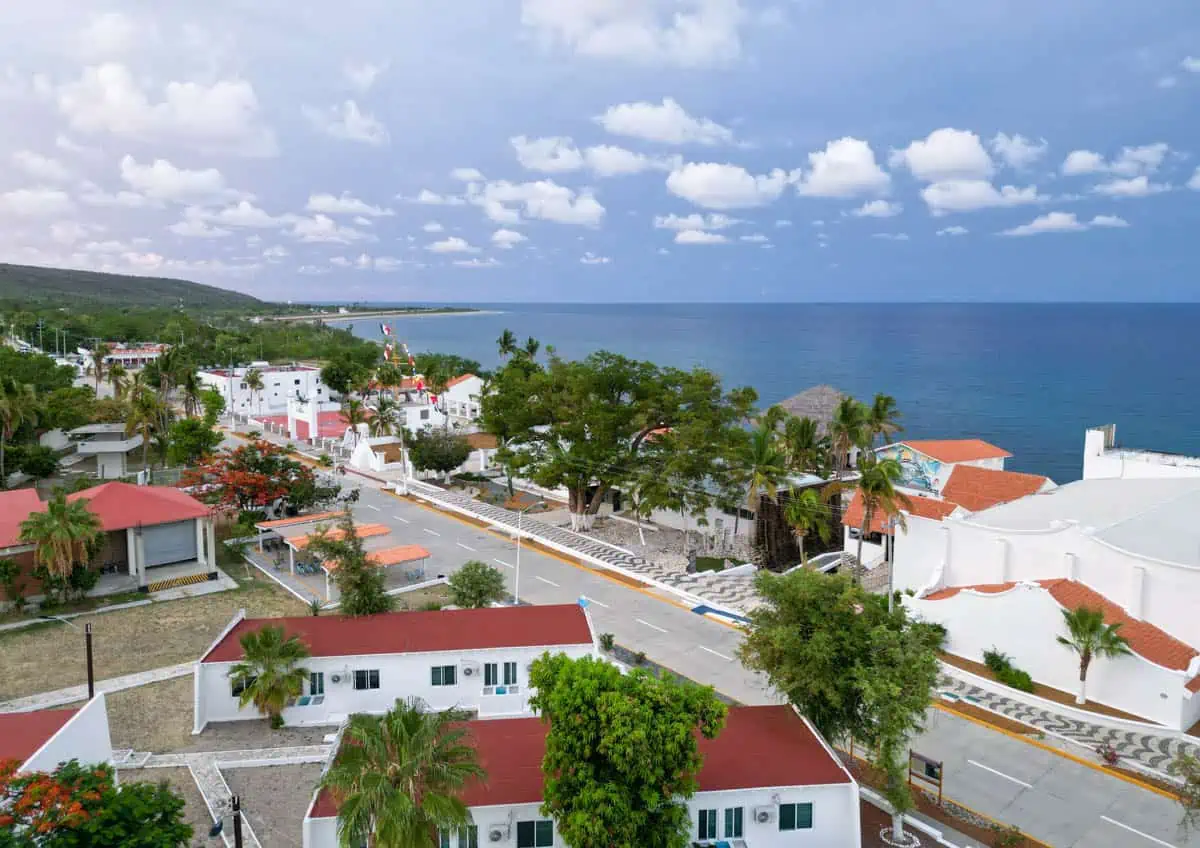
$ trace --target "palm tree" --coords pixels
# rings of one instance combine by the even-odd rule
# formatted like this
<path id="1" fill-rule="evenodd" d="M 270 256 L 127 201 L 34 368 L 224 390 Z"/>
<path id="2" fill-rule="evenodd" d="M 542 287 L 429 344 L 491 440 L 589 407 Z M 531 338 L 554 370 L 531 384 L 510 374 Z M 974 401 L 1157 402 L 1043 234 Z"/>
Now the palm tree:
<path id="1" fill-rule="evenodd" d="M 506 358 L 516 353 L 518 349 L 515 335 L 510 329 L 505 329 L 497 340 L 499 354 L 501 358 Z"/>
<path id="2" fill-rule="evenodd" d="M 904 428 L 897 422 L 901 416 L 895 398 L 889 395 L 876 393 L 872 404 L 867 411 L 866 420 L 866 429 L 868 433 L 868 441 L 872 445 L 878 440 L 882 443 L 886 443 L 889 437 Z"/>
<path id="3" fill-rule="evenodd" d="M 125 423 L 125 433 L 127 437 L 136 433 L 140 435 L 143 441 L 143 453 L 142 462 L 144 470 L 149 468 L 148 457 L 150 444 L 154 433 L 162 429 L 164 417 L 164 404 L 152 388 L 141 383 L 136 378 L 130 389 L 130 404 L 129 415 Z"/>
<path id="4" fill-rule="evenodd" d="M 834 455 L 834 469 L 836 476 L 840 478 L 848 466 L 849 455 L 852 449 L 863 444 L 865 439 L 867 409 L 864 404 L 850 397 L 843 397 L 836 408 L 829 429 Z"/>
<path id="5" fill-rule="evenodd" d="M 863 500 L 863 516 L 858 540 L 854 576 L 855 582 L 860 582 L 864 568 L 862 560 L 863 541 L 874 515 L 880 512 L 895 520 L 897 525 L 906 529 L 906 522 L 900 511 L 901 506 L 911 509 L 911 500 L 895 488 L 903 478 L 902 466 L 899 461 L 893 458 L 875 459 L 871 453 L 864 453 L 865 460 L 860 466 L 860 477 L 858 481 L 858 491 Z"/>
<path id="6" fill-rule="evenodd" d="M 1103 610 L 1098 608 L 1080 607 L 1074 610 L 1061 610 L 1069 636 L 1057 636 L 1057 642 L 1079 655 L 1079 690 L 1075 700 L 1077 704 L 1086 704 L 1086 679 L 1091 662 L 1096 658 L 1114 658 L 1132 653 L 1126 639 L 1118 632 L 1122 623 L 1105 624 Z"/>
<path id="7" fill-rule="evenodd" d="M 469 780 L 487 779 L 470 742 L 468 729 L 461 723 L 466 716 L 461 711 L 423 712 L 414 701 L 398 701 L 386 715 L 354 714 L 347 724 L 337 758 L 321 780 L 321 787 L 331 790 L 338 802 L 338 835 L 341 846 L 370 844 L 379 848 L 435 848 L 436 831 L 448 832 L 468 827 L 472 821 L 469 810 L 458 795 Z"/>
<path id="8" fill-rule="evenodd" d="M 38 563 L 46 567 L 51 574 L 60 577 L 69 577 L 75 566 L 88 559 L 88 550 L 102 534 L 102 525 L 84 498 L 68 502 L 65 491 L 58 490 L 46 504 L 45 510 L 34 512 L 20 524 L 20 540 L 36 546 L 35 556 Z"/>
<path id="9" fill-rule="evenodd" d="M 200 395 L 203 389 L 197 374 L 194 370 L 188 370 L 179 384 L 182 390 L 182 399 L 185 415 L 190 418 L 197 414 L 201 406 Z"/>
<path id="10" fill-rule="evenodd" d="M 527 338 L 527 339 L 522 349 L 522 353 L 531 360 L 535 359 L 540 348 L 540 342 L 531 336 Z"/>
<path id="11" fill-rule="evenodd" d="M 112 350 L 111 344 L 103 343 L 98 343 L 91 353 L 91 367 L 95 381 L 95 391 L 99 396 L 99 390 L 106 368 L 105 360 Z"/>
<path id="12" fill-rule="evenodd" d="M 158 373 L 159 391 L 164 399 L 168 396 L 175 383 L 176 374 L 182 363 L 182 355 L 178 347 L 169 347 L 162 351 L 155 361 Z"/>
<path id="13" fill-rule="evenodd" d="M 235 690 L 239 690 L 239 706 L 244 707 L 251 703 L 262 714 L 268 717 L 272 728 L 283 727 L 282 711 L 289 701 L 301 695 L 309 672 L 299 664 L 311 656 L 306 645 L 295 635 L 285 637 L 283 627 L 265 626 L 241 636 L 240 641 L 244 657 L 231 668 L 228 675 Z"/>
<path id="14" fill-rule="evenodd" d="M 19 383 L 14 378 L 4 377 L 0 379 L 0 489 L 6 488 L 7 472 L 5 465 L 5 455 L 7 443 L 21 426 L 27 423 L 36 424 L 38 417 L 38 400 L 33 386 Z"/>
<path id="15" fill-rule="evenodd" d="M 263 376 L 261 370 L 255 368 L 251 368 L 244 374 L 243 381 L 252 394 L 252 407 L 254 404 L 254 400 L 264 388 Z M 261 408 L 257 411 L 261 412 Z"/>
<path id="16" fill-rule="evenodd" d="M 830 446 L 829 438 L 821 435 L 819 425 L 813 418 L 790 416 L 785 420 L 784 441 L 790 466 L 796 470 L 814 473 L 823 477 L 828 470 Z"/>
<path id="17" fill-rule="evenodd" d="M 376 437 L 393 435 L 397 428 L 397 414 L 400 408 L 399 404 L 391 398 L 380 394 L 375 403 L 374 414 L 367 423 L 371 436 Z"/>
<path id="18" fill-rule="evenodd" d="M 832 535 L 828 506 L 824 503 L 815 489 L 807 488 L 800 491 L 790 490 L 784 510 L 784 518 L 794 531 L 800 551 L 802 565 L 807 569 L 808 561 L 804 541 L 809 532 L 815 532 L 823 543 L 828 544 Z"/>
<path id="19" fill-rule="evenodd" d="M 113 395 L 115 399 L 122 400 L 129 385 L 129 375 L 127 369 L 120 362 L 115 362 L 108 367 L 108 378 L 113 390 Z"/>
<path id="20" fill-rule="evenodd" d="M 367 408 L 363 401 L 357 398 L 350 397 L 343 402 L 341 411 L 343 419 L 353 431 L 355 443 L 359 438 L 359 425 L 367 422 Z"/>
<path id="21" fill-rule="evenodd" d="M 764 420 L 749 435 L 749 441 L 744 444 L 741 464 L 745 474 L 746 496 L 746 508 L 757 513 L 763 496 L 775 499 L 779 485 L 787 475 L 786 457 L 779 447 L 777 432 L 770 421 Z M 738 519 L 735 515 L 735 536 L 738 528 Z"/>

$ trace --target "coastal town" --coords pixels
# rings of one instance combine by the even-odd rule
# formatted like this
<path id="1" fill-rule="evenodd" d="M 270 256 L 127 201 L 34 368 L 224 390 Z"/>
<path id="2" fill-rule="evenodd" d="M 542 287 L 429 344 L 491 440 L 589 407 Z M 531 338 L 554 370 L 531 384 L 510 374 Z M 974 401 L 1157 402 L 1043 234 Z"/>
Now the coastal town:
<path id="1" fill-rule="evenodd" d="M 43 326 L 14 315 L 0 351 L 0 775 L 0 826 L 25 844 L 149 844 L 456 846 L 765 845 L 1193 845 L 1178 824 L 1196 814 L 1200 787 L 1200 633 L 1191 615 L 1199 557 L 1200 458 L 1120 445 L 1113 423 L 1081 431 L 1078 481 L 1006 469 L 1011 453 L 970 433 L 906 434 L 904 412 L 886 392 L 860 399 L 820 384 L 770 406 L 700 367 L 687 372 L 604 352 L 569 361 L 538 340 L 501 335 L 494 370 L 449 352 L 413 353 L 387 322 L 382 342 L 349 346 L 341 330 L 296 328 L 332 353 L 319 357 L 255 356 L 254 323 L 238 355 L 213 357 L 200 326 L 183 325 L 184 338 L 45 339 Z M 118 835 L 141 826 L 140 843 Z"/>

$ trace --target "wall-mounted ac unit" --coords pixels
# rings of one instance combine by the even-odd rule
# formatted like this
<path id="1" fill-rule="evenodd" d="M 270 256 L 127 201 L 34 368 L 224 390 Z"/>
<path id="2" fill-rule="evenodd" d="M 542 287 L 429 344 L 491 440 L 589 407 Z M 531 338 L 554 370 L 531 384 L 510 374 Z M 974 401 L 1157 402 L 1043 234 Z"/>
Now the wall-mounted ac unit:
<path id="1" fill-rule="evenodd" d="M 481 667 L 479 663 L 471 660 L 464 660 L 460 662 L 463 676 L 468 677 L 478 676 L 481 671 Z"/>
<path id="2" fill-rule="evenodd" d="M 775 819 L 776 809 L 770 806 L 762 806 L 753 808 L 753 813 L 754 821 L 758 823 L 769 823 Z"/>
<path id="3" fill-rule="evenodd" d="M 488 832 L 488 838 L 489 842 L 497 843 L 501 842 L 508 841 L 510 836 L 510 828 L 508 824 L 497 824 L 489 827 Z"/>
<path id="4" fill-rule="evenodd" d="M 342 677 L 339 673 L 335 673 L 331 675 L 330 679 L 332 683 L 337 684 L 341 682 Z"/>

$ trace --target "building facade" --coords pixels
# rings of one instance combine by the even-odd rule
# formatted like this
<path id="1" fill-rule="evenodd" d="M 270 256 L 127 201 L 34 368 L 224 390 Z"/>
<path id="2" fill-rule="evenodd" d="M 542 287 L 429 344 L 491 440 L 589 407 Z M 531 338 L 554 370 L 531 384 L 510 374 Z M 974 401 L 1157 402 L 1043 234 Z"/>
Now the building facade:
<path id="1" fill-rule="evenodd" d="M 219 391 L 226 402 L 226 411 L 249 416 L 285 413 L 290 399 L 325 401 L 336 401 L 340 397 L 322 382 L 318 367 L 303 365 L 272 365 L 266 362 L 254 362 L 247 366 L 239 366 L 232 369 L 216 369 L 199 371 L 198 376 L 203 385 Z M 245 383 L 245 375 L 252 370 L 260 371 L 264 389 L 255 392 Z"/>
<path id="2" fill-rule="evenodd" d="M 44 710 L 0 714 L 0 761 L 17 761 L 19 773 L 50 772 L 60 765 L 73 759 L 85 765 L 110 763 L 113 753 L 104 694 L 100 691 L 81 708 Z"/>
<path id="3" fill-rule="evenodd" d="M 1085 435 L 1082 475 L 1084 480 L 1110 478 L 1200 478 L 1200 457 L 1144 450 L 1122 448 L 1116 444 L 1116 427 L 1112 424 L 1088 429 Z"/>

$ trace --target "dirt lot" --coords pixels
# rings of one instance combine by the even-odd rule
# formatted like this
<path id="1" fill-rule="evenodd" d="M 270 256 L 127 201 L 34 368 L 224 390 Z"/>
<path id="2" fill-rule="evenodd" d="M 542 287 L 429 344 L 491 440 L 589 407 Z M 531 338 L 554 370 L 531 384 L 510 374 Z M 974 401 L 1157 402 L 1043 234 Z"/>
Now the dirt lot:
<path id="1" fill-rule="evenodd" d="M 121 783 L 136 782 L 148 782 L 155 783 L 166 781 L 174 792 L 185 800 L 184 820 L 193 827 L 193 838 L 188 842 L 189 846 L 209 848 L 215 845 L 223 845 L 219 837 L 215 840 L 208 839 L 208 833 L 213 821 L 191 774 L 187 768 L 170 768 L 166 769 L 146 769 L 128 770 L 120 773 Z"/>
<path id="2" fill-rule="evenodd" d="M 0 666 L 5 672 L 0 679 L 0 701 L 87 682 L 82 628 L 87 621 L 93 623 L 95 675 L 102 679 L 196 659 L 225 627 L 239 608 L 245 607 L 249 616 L 304 615 L 308 610 L 298 600 L 268 581 L 244 581 L 239 589 L 192 598 L 164 602 L 98 615 L 82 616 L 72 621 L 80 630 L 60 623 L 49 623 L 0 633 Z"/>
<path id="3" fill-rule="evenodd" d="M 222 773 L 232 792 L 241 796 L 244 814 L 263 845 L 273 848 L 300 848 L 302 821 L 311 801 L 314 789 L 322 768 L 320 764 L 306 764 L 251 768 L 225 769 Z"/>
<path id="4" fill-rule="evenodd" d="M 444 605 L 452 603 L 448 587 L 444 585 L 439 585 L 404 593 L 395 596 L 397 610 L 420 610 L 424 605 L 435 602 Z"/>

